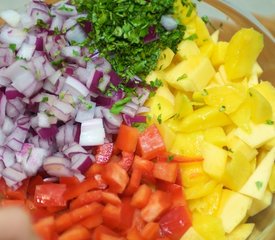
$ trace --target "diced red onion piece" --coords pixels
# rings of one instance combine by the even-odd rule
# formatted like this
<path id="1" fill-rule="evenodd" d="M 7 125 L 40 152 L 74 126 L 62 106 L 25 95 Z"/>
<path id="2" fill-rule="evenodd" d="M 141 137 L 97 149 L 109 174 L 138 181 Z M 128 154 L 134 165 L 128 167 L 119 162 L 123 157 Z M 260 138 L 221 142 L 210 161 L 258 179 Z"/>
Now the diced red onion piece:
<path id="1" fill-rule="evenodd" d="M 64 23 L 64 19 L 65 21 L 64 17 L 63 17 L 59 15 L 55 15 L 52 19 L 51 25 L 50 28 L 51 31 L 55 31 L 56 30 L 61 31 L 62 27 Z"/>
<path id="2" fill-rule="evenodd" d="M 82 43 L 86 38 L 87 36 L 86 34 L 81 27 L 77 24 L 78 25 L 75 25 L 72 29 L 68 30 L 66 34 L 66 38 L 70 43 L 74 42 L 78 43 Z"/>
<path id="3" fill-rule="evenodd" d="M 68 4 L 60 4 L 54 8 L 54 11 L 60 15 L 66 17 L 75 16 L 77 13 L 76 7 Z"/>
<path id="4" fill-rule="evenodd" d="M 56 156 L 51 156 L 53 157 L 49 157 L 44 160 L 43 167 L 44 169 L 49 175 L 59 177 L 68 176 L 68 177 L 73 175 L 72 171 L 70 170 L 71 164 L 69 160 L 65 158 Z"/>
<path id="5" fill-rule="evenodd" d="M 70 144 L 63 147 L 62 151 L 66 157 L 71 158 L 73 155 L 81 153 L 86 154 L 87 154 L 87 152 L 82 146 L 75 142 L 74 142 Z"/>
<path id="6" fill-rule="evenodd" d="M 114 70 L 111 70 L 109 73 L 111 83 L 115 86 L 119 85 L 119 84 L 121 81 L 121 79 Z"/>
<path id="7" fill-rule="evenodd" d="M 91 166 L 93 162 L 91 156 L 86 154 L 78 153 L 80 154 L 77 154 L 73 155 L 71 161 L 72 159 L 72 164 L 71 168 L 76 171 L 82 173 L 86 172 L 90 166 Z"/>
<path id="8" fill-rule="evenodd" d="M 64 87 L 65 89 L 63 90 L 69 90 L 71 93 L 76 95 L 78 96 L 82 95 L 81 96 L 87 97 L 88 93 L 89 95 L 89 90 L 78 80 L 70 76 L 69 75 L 66 79 Z"/>
<path id="9" fill-rule="evenodd" d="M 82 146 L 93 146 L 100 145 L 104 143 L 105 133 L 102 119 L 95 118 L 95 119 L 90 120 L 82 123 L 81 126 L 80 138 L 79 143 Z"/>
<path id="10" fill-rule="evenodd" d="M 20 14 L 14 10 L 10 10 L 12 9 L 8 10 L 5 10 L 1 12 L 0 17 L 8 24 L 13 27 L 17 27 L 20 21 Z"/>
<path id="11" fill-rule="evenodd" d="M 5 95 L 5 93 L 4 95 L 1 91 L 0 93 L 0 126 L 2 126 L 2 124 L 3 124 L 5 120 L 6 112 L 7 99 Z"/>
<path id="12" fill-rule="evenodd" d="M 103 115 L 106 120 L 107 121 L 117 127 L 119 127 L 123 121 L 122 116 L 120 114 L 116 115 L 112 113 L 111 113 L 109 109 L 103 108 L 102 111 Z"/>
<path id="13" fill-rule="evenodd" d="M 17 54 L 18 57 L 25 59 L 28 61 L 30 60 L 33 55 L 34 52 L 36 48 L 36 45 L 29 44 L 27 43 L 23 43 L 20 48 Z"/>
<path id="14" fill-rule="evenodd" d="M 24 172 L 21 172 L 17 171 L 10 167 L 8 167 L 6 168 L 2 171 L 2 175 L 6 178 L 8 178 L 16 182 L 20 182 L 28 177 L 26 175 Z"/>
<path id="15" fill-rule="evenodd" d="M 47 140 L 52 138 L 55 137 L 58 132 L 58 129 L 56 125 L 51 125 L 50 127 L 46 128 L 40 128 L 36 130 L 38 135 L 43 139 L 46 139 Z"/>
<path id="16" fill-rule="evenodd" d="M 8 148 L 1 148 L 2 153 L 1 154 L 1 158 L 4 163 L 6 167 L 10 167 L 11 166 L 15 163 L 16 159 L 15 160 L 15 155 L 14 151 L 13 151 Z"/>
<path id="17" fill-rule="evenodd" d="M 176 29 L 178 25 L 178 24 L 174 17 L 170 15 L 164 15 L 161 17 L 161 21 L 160 21 L 162 25 L 167 31 L 171 31 Z"/>
<path id="18" fill-rule="evenodd" d="M 105 74 L 104 74 L 102 79 L 99 81 L 98 88 L 101 92 L 103 92 L 107 89 L 106 88 L 110 81 L 110 76 Z"/>
<path id="19" fill-rule="evenodd" d="M 2 126 L 2 130 L 5 135 L 9 135 L 13 130 L 14 128 L 14 124 L 13 120 L 8 117 L 5 117 L 4 122 Z"/>
<path id="20" fill-rule="evenodd" d="M 0 42 L 1 42 L 9 44 L 15 44 L 17 50 L 20 48 L 23 42 L 26 38 L 27 37 L 27 33 L 23 31 L 23 29 L 9 27 L 7 26 L 3 26 L 5 27 L 1 28 L 0 35 Z"/>

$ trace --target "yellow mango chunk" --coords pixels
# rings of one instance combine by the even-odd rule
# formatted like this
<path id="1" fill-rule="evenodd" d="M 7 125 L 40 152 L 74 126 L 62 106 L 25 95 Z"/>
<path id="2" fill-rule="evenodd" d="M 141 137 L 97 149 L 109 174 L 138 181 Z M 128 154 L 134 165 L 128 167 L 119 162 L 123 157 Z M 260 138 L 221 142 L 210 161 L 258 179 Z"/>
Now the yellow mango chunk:
<path id="1" fill-rule="evenodd" d="M 181 240 L 204 240 L 204 238 L 200 235 L 199 234 L 193 227 L 190 227 L 180 239 Z"/>
<path id="2" fill-rule="evenodd" d="M 160 71 L 151 71 L 146 77 L 145 79 L 146 83 L 150 85 L 151 82 L 155 82 L 157 80 L 162 80 L 163 78 L 163 73 Z"/>
<path id="3" fill-rule="evenodd" d="M 203 133 L 198 131 L 198 132 L 187 133 L 183 134 L 184 133 L 178 133 L 176 137 L 173 145 L 171 149 L 171 152 L 175 154 L 177 154 L 188 157 L 196 158 L 201 157 L 201 145 L 203 141 L 204 137 Z"/>
<path id="4" fill-rule="evenodd" d="M 249 94 L 251 98 L 251 105 L 253 106 L 251 109 L 251 120 L 256 123 L 262 123 L 272 119 L 272 108 L 270 104 L 266 99 L 260 92 L 253 88 L 250 88 L 249 90 Z"/>
<path id="5" fill-rule="evenodd" d="M 171 147 L 173 146 L 174 140 L 176 136 L 176 134 L 172 129 L 167 126 L 167 124 L 158 124 L 157 122 L 157 127 L 161 135 L 166 147 L 167 151 L 170 151 Z"/>
<path id="6" fill-rule="evenodd" d="M 268 185 L 271 192 L 274 193 L 275 191 L 275 162 L 272 167 L 271 175 L 269 181 Z"/>
<path id="7" fill-rule="evenodd" d="M 156 92 L 155 96 L 159 96 L 164 98 L 168 101 L 173 105 L 175 105 L 175 98 L 173 94 L 171 92 L 167 86 L 162 86 L 158 88 Z"/>
<path id="8" fill-rule="evenodd" d="M 203 161 L 203 167 L 205 172 L 210 176 L 215 179 L 220 180 L 222 177 L 224 173 L 226 163 L 227 159 L 227 151 L 223 150 L 223 149 L 212 144 L 207 142 L 203 142 L 202 147 L 202 155 L 204 160 Z"/>
<path id="9" fill-rule="evenodd" d="M 177 53 L 176 55 L 182 60 L 186 60 L 191 56 L 198 55 L 200 54 L 200 50 L 195 42 L 191 40 L 184 40 L 180 42 L 177 48 Z"/>
<path id="10" fill-rule="evenodd" d="M 243 220 L 246 216 L 247 212 L 250 207 L 252 203 L 252 199 L 251 198 L 241 194 L 227 189 L 223 189 L 220 203 L 219 208 L 217 212 L 217 216 L 221 219 L 223 227 L 226 233 L 229 233 L 237 227 Z"/>
<path id="11" fill-rule="evenodd" d="M 196 15 L 197 15 L 196 10 L 192 2 L 193 1 L 186 1 L 186 5 L 183 5 L 181 0 L 175 0 L 174 3 L 174 13 L 177 20 L 178 18 L 183 25 L 184 25 L 188 23 L 193 20 Z"/>
<path id="12" fill-rule="evenodd" d="M 255 89 L 265 97 L 267 101 L 271 104 L 273 113 L 275 113 L 275 89 L 271 83 L 266 81 L 263 81 L 258 84 L 259 85 L 254 86 L 254 90 Z"/>
<path id="13" fill-rule="evenodd" d="M 214 106 L 220 109 L 229 114 L 237 110 L 237 109 L 245 99 L 247 95 L 245 85 L 241 83 L 235 83 L 237 84 L 232 84 L 228 85 L 220 86 L 209 88 L 207 90 L 208 93 L 204 98 L 205 103 L 210 106 Z"/>
<path id="14" fill-rule="evenodd" d="M 226 53 L 225 60 L 225 67 L 229 80 L 238 80 L 251 74 L 253 66 L 256 62 L 257 58 L 262 50 L 264 45 L 263 40 L 263 35 L 251 28 L 249 29 L 242 29 L 237 32 L 231 39 L 228 46 Z"/>
<path id="15" fill-rule="evenodd" d="M 166 49 L 162 51 L 158 60 L 156 69 L 159 70 L 163 70 L 167 68 L 171 63 L 175 54 L 174 53 L 170 48 L 166 48 Z"/>
<path id="16" fill-rule="evenodd" d="M 223 128 L 221 127 L 213 127 L 215 128 L 210 128 L 205 130 L 204 133 L 204 138 L 206 141 L 216 145 L 217 146 L 221 147 L 225 146 L 226 142 L 226 135 Z"/>
<path id="17" fill-rule="evenodd" d="M 206 25 L 202 19 L 198 16 L 196 16 L 195 20 L 194 18 L 196 31 L 197 36 L 197 40 L 196 38 L 195 40 L 198 45 L 198 46 L 202 46 L 205 42 L 210 41 L 211 38 L 208 30 Z"/>
<path id="18" fill-rule="evenodd" d="M 264 194 L 262 198 L 260 199 L 253 199 L 252 205 L 251 206 L 248 212 L 249 217 L 250 216 L 253 216 L 262 211 L 271 205 L 273 196 L 271 192 L 267 190 Z"/>
<path id="19" fill-rule="evenodd" d="M 193 219 L 193 226 L 196 231 L 206 240 L 225 240 L 225 232 L 224 232 L 221 220 L 217 217 L 213 216 L 200 214 L 199 213 L 195 213 L 192 215 Z"/>
<path id="20" fill-rule="evenodd" d="M 214 49 L 211 57 L 211 61 L 213 65 L 213 66 L 217 67 L 223 64 L 224 64 L 225 60 L 226 52 L 229 44 L 228 42 L 220 41 L 214 46 Z"/>
<path id="21" fill-rule="evenodd" d="M 180 131 L 185 132 L 191 132 L 200 130 L 204 130 L 208 128 L 221 126 L 225 126 L 231 124 L 231 121 L 227 115 L 223 112 L 218 110 L 217 108 L 209 106 L 206 106 L 199 109 L 194 111 L 194 112 L 183 119 L 180 126 Z"/>
<path id="22" fill-rule="evenodd" d="M 211 58 L 212 54 L 213 54 L 215 45 L 212 39 L 210 37 L 210 39 L 206 41 L 200 46 L 200 50 L 201 54 L 209 58 Z"/>
<path id="23" fill-rule="evenodd" d="M 254 228 L 255 224 L 253 223 L 244 223 L 246 224 L 241 224 L 234 229 L 231 233 L 226 235 L 226 240 L 246 240 L 251 234 Z"/>
<path id="24" fill-rule="evenodd" d="M 187 91 L 191 91 L 202 90 L 208 83 L 215 73 L 215 71 L 209 59 L 206 57 L 199 55 L 195 56 L 191 56 L 186 60 L 180 62 L 173 68 L 165 72 L 165 80 L 172 86 L 177 89 Z"/>
<path id="25" fill-rule="evenodd" d="M 193 112 L 193 108 L 192 103 L 186 94 L 182 93 L 183 92 L 178 91 L 175 96 L 175 112 L 177 116 L 178 119 L 181 119 L 186 116 L 192 113 Z"/>

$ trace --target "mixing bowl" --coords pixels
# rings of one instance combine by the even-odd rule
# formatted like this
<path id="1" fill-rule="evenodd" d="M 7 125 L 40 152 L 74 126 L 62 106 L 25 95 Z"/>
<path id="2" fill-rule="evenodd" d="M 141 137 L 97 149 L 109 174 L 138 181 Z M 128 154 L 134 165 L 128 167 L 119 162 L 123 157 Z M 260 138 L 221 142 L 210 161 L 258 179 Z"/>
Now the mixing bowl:
<path id="1" fill-rule="evenodd" d="M 259 62 L 264 71 L 263 75 L 261 77 L 262 80 L 267 80 L 271 82 L 275 85 L 275 6 L 275 0 L 240 0 L 236 1 L 232 0 L 206 0 L 202 1 L 196 1 L 199 13 L 202 16 L 208 16 L 211 22 L 209 29 L 212 33 L 215 29 L 220 29 L 220 39 L 225 40 L 229 40 L 232 35 L 239 29 L 242 27 L 252 27 L 262 33 L 264 36 L 265 47 L 259 58 Z M 270 240 L 275 239 L 275 202 L 273 198 L 273 202 L 271 206 L 256 216 L 247 221 L 256 223 L 256 226 L 249 240 Z M 29 0 L 0 0 L 0 10 L 11 8 L 19 10 L 23 10 L 24 6 Z"/>

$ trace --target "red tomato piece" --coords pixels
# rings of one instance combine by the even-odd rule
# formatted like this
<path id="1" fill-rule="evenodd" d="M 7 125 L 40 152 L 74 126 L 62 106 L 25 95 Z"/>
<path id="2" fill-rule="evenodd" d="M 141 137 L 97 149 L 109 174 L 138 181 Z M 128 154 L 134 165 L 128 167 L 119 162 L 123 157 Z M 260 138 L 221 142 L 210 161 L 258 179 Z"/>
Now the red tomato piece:
<path id="1" fill-rule="evenodd" d="M 150 187 L 148 185 L 144 184 L 140 186 L 139 187 L 137 190 L 134 194 L 131 200 L 131 205 L 135 207 L 140 209 L 146 206 L 150 198 L 152 191 Z"/>
<path id="2" fill-rule="evenodd" d="M 154 125 L 149 126 L 144 132 L 141 133 L 138 139 L 137 152 L 144 158 L 150 160 L 156 157 L 166 151 L 166 148 L 163 140 L 156 126 Z"/>
<path id="3" fill-rule="evenodd" d="M 78 225 L 68 230 L 59 236 L 58 240 L 76 240 L 74 239 L 81 240 L 87 240 L 91 239 L 90 232 L 86 228 L 81 225 Z"/>
<path id="4" fill-rule="evenodd" d="M 34 201 L 38 206 L 47 207 L 59 207 L 66 206 L 66 199 L 64 198 L 64 194 L 66 190 L 66 185 L 64 184 L 60 184 L 50 183 L 52 184 L 37 185 L 35 190 Z"/>
<path id="5" fill-rule="evenodd" d="M 117 148 L 123 151 L 130 152 L 135 152 L 138 140 L 139 133 L 137 129 L 133 127 L 127 126 L 123 124 L 122 124 L 119 129 L 117 137 L 115 144 Z"/>
<path id="6" fill-rule="evenodd" d="M 122 157 L 120 161 L 118 162 L 120 166 L 122 166 L 127 172 L 130 169 L 133 163 L 134 157 L 134 153 L 130 152 L 128 152 L 122 151 Z"/>
<path id="7" fill-rule="evenodd" d="M 156 162 L 154 165 L 153 172 L 153 176 L 158 179 L 166 181 L 171 183 L 175 183 L 176 181 L 177 176 L 178 172 L 178 167 L 177 163 L 161 162 Z"/>
<path id="8" fill-rule="evenodd" d="M 179 206 L 173 208 L 162 216 L 159 222 L 161 230 L 164 236 L 166 236 L 174 240 L 178 240 L 189 228 L 192 225 L 190 215 L 188 209 L 184 206 Z"/>
<path id="9" fill-rule="evenodd" d="M 49 216 L 49 217 L 44 218 L 39 221 L 33 226 L 35 231 L 39 237 L 44 240 L 52 240 L 55 233 L 54 224 L 54 218 L 53 216 Z"/>
<path id="10" fill-rule="evenodd" d="M 130 229 L 127 233 L 127 240 L 147 240 L 147 238 L 144 238 L 141 234 L 136 227 L 134 227 Z"/>
<path id="11" fill-rule="evenodd" d="M 108 162 L 109 162 L 110 159 L 112 155 L 113 149 L 113 143 L 105 143 L 105 144 L 98 146 L 96 150 L 95 159 L 96 163 L 100 164 L 104 164 Z"/>
<path id="12" fill-rule="evenodd" d="M 145 240 L 153 240 L 157 239 L 158 236 L 159 238 L 159 233 L 160 229 L 159 224 L 155 222 L 150 222 L 148 223 L 144 226 L 144 227 L 141 232 L 141 235 L 147 239 Z"/>
<path id="13" fill-rule="evenodd" d="M 110 190 L 111 191 L 117 193 L 122 193 L 126 187 L 129 181 L 129 177 L 128 174 L 125 169 L 122 168 L 118 163 L 110 162 L 105 167 L 105 169 L 103 175 L 104 179 L 109 186 Z"/>
<path id="14" fill-rule="evenodd" d="M 147 222 L 151 222 L 156 220 L 157 219 L 170 208 L 172 202 L 170 194 L 159 190 L 158 190 L 154 192 L 150 196 L 148 204 L 141 210 L 141 215 L 143 219 Z"/>

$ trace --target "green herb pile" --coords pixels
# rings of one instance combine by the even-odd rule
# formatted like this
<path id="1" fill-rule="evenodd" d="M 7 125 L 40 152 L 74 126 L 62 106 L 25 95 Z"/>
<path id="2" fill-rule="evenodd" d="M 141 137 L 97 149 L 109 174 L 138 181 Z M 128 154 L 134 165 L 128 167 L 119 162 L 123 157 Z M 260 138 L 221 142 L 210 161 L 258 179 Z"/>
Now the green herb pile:
<path id="1" fill-rule="evenodd" d="M 73 0 L 72 3 L 77 6 L 78 10 L 88 14 L 87 18 L 80 21 L 91 21 L 93 25 L 93 30 L 89 33 L 89 37 L 84 44 L 89 47 L 90 51 L 99 50 L 100 54 L 110 62 L 114 70 L 123 78 L 127 80 L 132 79 L 135 75 L 143 79 L 151 70 L 155 69 L 161 50 L 169 47 L 175 51 L 178 44 L 183 38 L 185 27 L 179 24 L 175 30 L 171 31 L 167 31 L 160 23 L 161 15 L 173 14 L 173 6 L 174 0 Z M 144 38 L 148 33 L 150 28 L 154 27 L 159 40 L 148 43 L 144 43 Z"/>

